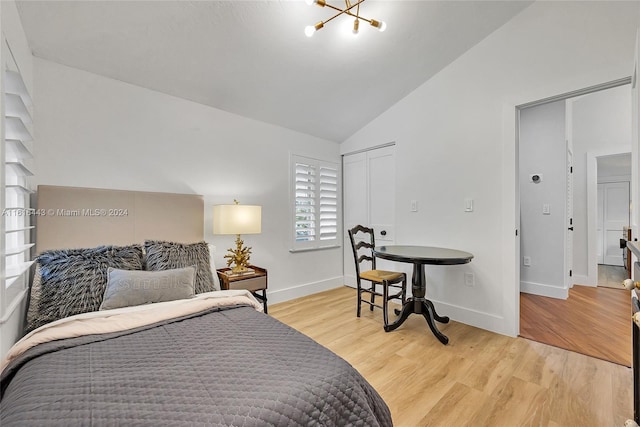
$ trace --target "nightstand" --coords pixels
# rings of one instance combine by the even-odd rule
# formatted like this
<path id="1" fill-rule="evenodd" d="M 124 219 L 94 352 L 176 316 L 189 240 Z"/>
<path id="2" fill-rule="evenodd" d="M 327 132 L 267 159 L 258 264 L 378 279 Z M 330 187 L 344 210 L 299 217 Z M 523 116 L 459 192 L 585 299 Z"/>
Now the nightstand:
<path id="1" fill-rule="evenodd" d="M 248 290 L 259 300 L 263 302 L 264 312 L 267 313 L 267 298 L 266 294 L 267 284 L 267 270 L 262 268 L 250 265 L 249 268 L 254 269 L 253 273 L 238 275 L 229 275 L 231 268 L 223 268 L 217 269 L 218 277 L 219 277 L 222 290 L 235 289 L 244 289 Z M 258 294 L 257 291 L 262 291 L 262 295 Z"/>

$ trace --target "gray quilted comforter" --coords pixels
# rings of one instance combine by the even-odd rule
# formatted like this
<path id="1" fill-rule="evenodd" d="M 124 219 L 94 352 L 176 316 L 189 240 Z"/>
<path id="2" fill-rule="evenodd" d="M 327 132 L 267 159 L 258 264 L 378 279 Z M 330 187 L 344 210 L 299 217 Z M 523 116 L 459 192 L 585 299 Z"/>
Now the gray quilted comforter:
<path id="1" fill-rule="evenodd" d="M 242 306 L 229 309 L 213 309 L 124 332 L 79 337 L 49 342 L 30 349 L 6 369 L 1 377 L 0 425 L 4 427 L 38 425 L 123 425 L 314 426 L 388 426 L 392 424 L 389 409 L 379 395 L 362 376 L 345 361 L 307 337 L 276 320 L 251 308 Z"/>

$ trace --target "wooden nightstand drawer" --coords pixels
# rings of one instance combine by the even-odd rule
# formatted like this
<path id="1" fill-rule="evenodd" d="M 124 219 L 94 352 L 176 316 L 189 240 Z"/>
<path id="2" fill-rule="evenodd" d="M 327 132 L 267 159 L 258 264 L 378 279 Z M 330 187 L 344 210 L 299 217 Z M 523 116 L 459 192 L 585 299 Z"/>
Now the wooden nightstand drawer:
<path id="1" fill-rule="evenodd" d="M 266 289 L 267 284 L 266 276 L 257 277 L 241 280 L 229 282 L 229 289 L 245 289 L 251 291 L 256 291 Z"/>
<path id="2" fill-rule="evenodd" d="M 222 268 L 217 270 L 220 281 L 221 287 L 223 290 L 227 289 L 238 290 L 243 289 L 248 290 L 258 299 L 263 302 L 264 312 L 267 313 L 267 299 L 266 290 L 268 286 L 268 281 L 267 270 L 263 268 L 250 265 L 254 272 L 250 274 L 236 276 L 232 275 L 228 275 L 230 268 Z M 261 295 L 256 292 L 262 291 Z"/>

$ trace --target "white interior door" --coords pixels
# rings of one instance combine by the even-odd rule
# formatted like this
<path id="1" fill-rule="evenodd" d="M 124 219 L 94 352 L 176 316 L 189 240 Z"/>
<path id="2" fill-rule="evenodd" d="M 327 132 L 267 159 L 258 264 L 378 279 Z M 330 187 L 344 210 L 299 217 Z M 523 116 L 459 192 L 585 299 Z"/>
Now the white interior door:
<path id="1" fill-rule="evenodd" d="M 604 184 L 598 184 L 597 189 L 597 240 L 598 244 L 597 257 L 597 264 L 604 264 Z"/>
<path id="2" fill-rule="evenodd" d="M 603 264 L 620 266 L 624 265 L 622 249 L 620 250 L 619 241 L 623 234 L 623 227 L 629 226 L 629 182 L 602 183 L 603 189 L 603 256 Z"/>
<path id="3" fill-rule="evenodd" d="M 392 243 L 395 239 L 394 219 L 395 213 L 395 147 L 391 146 L 373 150 L 367 152 L 369 192 L 369 215 L 370 227 L 374 228 L 376 244 Z"/>
<path id="4" fill-rule="evenodd" d="M 343 188 L 344 228 L 345 232 L 344 241 L 344 280 L 346 285 L 355 286 L 355 263 L 347 231 L 358 224 L 374 228 L 376 235 L 376 244 L 393 243 L 395 236 L 395 146 L 389 146 L 358 153 L 343 156 Z M 384 268 L 384 260 L 379 260 L 379 268 Z"/>
<path id="5" fill-rule="evenodd" d="M 367 157 L 366 153 L 358 153 L 356 154 L 343 156 L 343 216 L 344 220 L 343 265 L 343 270 L 345 285 L 356 287 L 355 270 L 355 263 L 348 234 L 348 230 L 359 224 L 366 226 L 369 222 L 368 206 Z"/>

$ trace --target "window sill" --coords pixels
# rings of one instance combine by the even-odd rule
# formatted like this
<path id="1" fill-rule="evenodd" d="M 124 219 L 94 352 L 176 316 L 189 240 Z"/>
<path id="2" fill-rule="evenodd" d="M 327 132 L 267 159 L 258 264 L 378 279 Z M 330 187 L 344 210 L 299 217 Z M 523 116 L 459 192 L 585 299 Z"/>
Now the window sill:
<path id="1" fill-rule="evenodd" d="M 332 246 L 327 246 L 311 248 L 291 249 L 288 251 L 291 253 L 307 252 L 316 251 L 320 251 L 322 250 L 339 248 L 342 246 L 338 245 L 330 245 Z"/>

